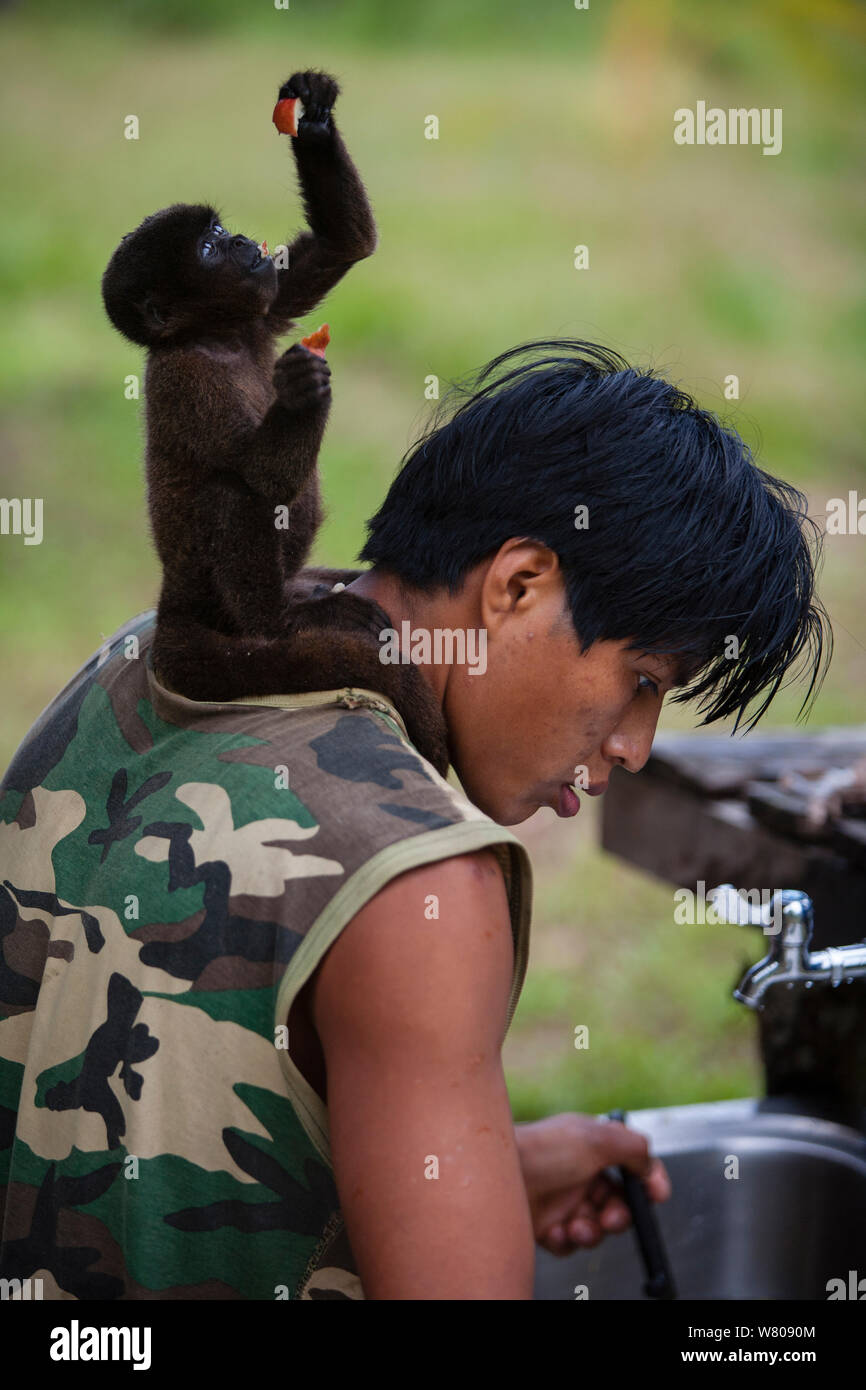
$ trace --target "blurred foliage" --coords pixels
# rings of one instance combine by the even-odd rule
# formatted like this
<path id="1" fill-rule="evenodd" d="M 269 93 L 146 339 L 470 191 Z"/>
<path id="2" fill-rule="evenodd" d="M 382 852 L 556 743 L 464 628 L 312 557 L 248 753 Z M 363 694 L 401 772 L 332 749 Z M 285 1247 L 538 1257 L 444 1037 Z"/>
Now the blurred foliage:
<path id="1" fill-rule="evenodd" d="M 301 27 L 314 40 L 339 35 L 342 45 L 404 50 L 415 45 L 429 52 L 476 48 L 484 51 L 555 52 L 574 43 L 575 22 L 584 24 L 579 43 L 591 53 L 604 41 L 610 25 L 635 39 L 648 31 L 655 46 L 676 44 L 692 61 L 721 77 L 752 72 L 766 78 L 769 64 L 783 56 L 813 73 L 820 73 L 834 86 L 846 78 L 856 84 L 860 73 L 856 44 L 863 41 L 866 20 L 858 0 L 763 0 L 758 10 L 751 0 L 725 0 L 724 4 L 695 5 L 692 0 L 589 0 L 585 11 L 569 0 L 472 0 L 433 0 L 407 5 L 404 0 L 263 0 L 257 5 L 231 0 L 78 0 L 74 12 L 76 24 L 97 25 L 103 30 L 152 33 L 178 41 L 225 33 L 273 36 L 274 13 L 281 22 Z M 12 7 L 49 25 L 69 23 L 70 11 L 67 0 L 20 0 Z"/>
<path id="2" fill-rule="evenodd" d="M 600 1114 L 617 1106 L 626 1110 L 761 1094 L 761 1069 L 755 1019 L 730 994 L 745 968 L 761 955 L 765 941 L 750 927 L 679 925 L 673 919 L 675 889 L 598 850 L 600 807 L 584 798 L 577 835 L 566 823 L 520 831 L 529 842 L 535 868 L 535 921 L 528 970 L 515 1020 L 502 1050 L 513 1108 L 522 1119 L 538 1118 L 562 1108 Z M 575 1047 L 575 1028 L 584 1024 L 589 1034 Z"/>
<path id="3" fill-rule="evenodd" d="M 322 454 L 328 517 L 315 558 L 350 564 L 396 463 L 425 419 L 424 377 L 457 378 L 520 340 L 567 334 L 601 341 L 672 378 L 742 431 L 763 467 L 802 486 L 819 521 L 830 499 L 864 487 L 862 362 L 866 330 L 863 272 L 864 6 L 835 0 L 693 5 L 684 0 L 591 0 L 587 12 L 551 0 L 401 5 L 394 0 L 292 0 L 288 11 L 231 0 L 80 0 L 76 6 L 43 0 L 4 8 L 0 16 L 6 66 L 0 108 L 5 137 L 0 168 L 8 208 L 0 248 L 0 494 L 45 498 L 45 541 L 33 548 L 5 536 L 0 543 L 0 627 L 4 668 L 0 761 L 4 765 L 35 716 L 108 633 L 156 600 L 160 575 L 147 530 L 139 405 L 123 399 L 124 377 L 141 371 L 143 355 L 112 332 L 102 309 L 99 280 L 114 245 L 146 214 L 174 200 L 214 200 L 231 226 L 274 244 L 289 239 L 302 217 L 289 155 L 269 124 L 276 86 L 298 66 L 324 67 L 342 80 L 338 119 L 370 191 L 381 235 L 377 255 L 353 270 L 302 330 L 330 321 L 335 400 Z M 744 946 L 738 928 L 710 937 L 672 926 L 671 895 L 595 850 L 585 814 L 572 848 L 538 870 L 532 965 L 506 1050 L 516 1113 L 528 1116 L 555 1107 L 600 1109 L 754 1093 L 759 1086 L 752 1022 L 728 997 Z M 823 589 L 837 632 L 836 658 L 811 724 L 861 721 L 866 673 L 866 617 L 863 612 L 864 537 L 828 539 Z M 673 111 L 701 99 L 724 106 L 784 107 L 784 150 L 772 159 L 753 147 L 679 148 L 672 141 Z M 764 726 L 791 722 L 801 703 L 795 687 L 778 697 Z M 573 1027 L 588 1022 L 598 1050 L 573 1051 Z M 674 706 L 662 725 L 689 729 L 695 716 Z M 590 245 L 590 271 L 573 270 L 572 246 Z M 140 117 L 141 140 L 123 140 L 123 118 Z M 440 140 L 423 140 L 424 117 L 440 116 Z M 727 374 L 740 376 L 740 401 L 722 397 Z"/>

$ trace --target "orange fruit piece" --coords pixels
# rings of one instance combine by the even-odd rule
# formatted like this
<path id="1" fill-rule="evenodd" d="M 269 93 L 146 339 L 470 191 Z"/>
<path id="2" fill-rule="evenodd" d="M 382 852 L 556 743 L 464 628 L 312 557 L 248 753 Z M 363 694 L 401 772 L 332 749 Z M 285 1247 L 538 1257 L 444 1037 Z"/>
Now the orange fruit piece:
<path id="1" fill-rule="evenodd" d="M 301 340 L 301 345 L 305 347 L 316 355 L 324 358 L 326 349 L 330 341 L 329 324 L 323 324 L 319 329 L 307 337 Z"/>
<path id="2" fill-rule="evenodd" d="M 293 136 L 297 136 L 297 128 L 296 109 L 298 98 L 283 98 L 276 103 L 272 116 L 273 122 L 279 132 Z"/>

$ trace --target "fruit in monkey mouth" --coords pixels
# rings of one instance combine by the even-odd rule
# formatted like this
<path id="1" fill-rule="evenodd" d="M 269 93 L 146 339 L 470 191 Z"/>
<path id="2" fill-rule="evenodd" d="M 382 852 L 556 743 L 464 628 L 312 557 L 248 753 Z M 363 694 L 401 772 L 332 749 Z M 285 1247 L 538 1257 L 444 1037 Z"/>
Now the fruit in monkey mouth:
<path id="1" fill-rule="evenodd" d="M 296 110 L 298 98 L 282 98 L 276 103 L 272 118 L 277 130 L 281 133 L 297 136 L 298 132 Z"/>
<path id="2" fill-rule="evenodd" d="M 305 347 L 310 351 L 321 358 L 325 358 L 325 351 L 330 341 L 329 324 L 324 324 L 312 334 L 301 340 L 301 345 Z"/>

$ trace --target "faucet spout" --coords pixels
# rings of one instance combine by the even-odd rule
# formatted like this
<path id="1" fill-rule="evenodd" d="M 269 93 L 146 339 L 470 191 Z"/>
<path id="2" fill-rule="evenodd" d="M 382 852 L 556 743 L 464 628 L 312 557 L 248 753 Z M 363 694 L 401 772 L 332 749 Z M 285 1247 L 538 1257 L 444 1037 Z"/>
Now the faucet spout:
<path id="1" fill-rule="evenodd" d="M 813 905 L 807 894 L 796 890 L 783 890 L 774 894 L 772 902 L 767 908 L 751 909 L 739 898 L 733 886 L 725 884 L 713 891 L 714 906 L 721 920 L 753 923 L 767 927 L 781 917 L 781 929 L 771 942 L 767 955 L 747 970 L 732 996 L 749 1008 L 764 1008 L 764 997 L 768 988 L 784 984 L 790 987 L 800 984 L 810 987 L 816 983 L 829 983 L 834 986 L 866 975 L 866 939 L 858 943 L 814 951 L 809 950 L 813 929 Z"/>

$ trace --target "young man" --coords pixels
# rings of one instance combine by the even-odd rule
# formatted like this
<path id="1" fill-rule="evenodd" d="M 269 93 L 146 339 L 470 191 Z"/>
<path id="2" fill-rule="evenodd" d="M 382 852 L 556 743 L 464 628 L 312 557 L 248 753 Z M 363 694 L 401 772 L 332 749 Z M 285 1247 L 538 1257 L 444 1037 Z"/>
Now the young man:
<path id="1" fill-rule="evenodd" d="M 813 538 L 801 495 L 757 469 L 741 440 L 669 384 L 592 345 L 559 340 L 514 350 L 491 363 L 456 413 L 414 449 L 369 528 L 366 573 L 342 579 L 383 608 L 382 657 L 418 658 L 438 702 L 462 796 L 408 740 L 402 714 L 375 691 L 350 689 L 202 704 L 167 689 L 148 660 L 152 613 L 115 633 L 107 660 L 91 659 L 37 721 L 6 773 L 0 805 L 5 973 L 0 980 L 0 1102 L 8 1111 L 7 1185 L 0 1276 L 43 1279 L 49 1297 L 531 1299 L 534 1241 L 563 1254 L 627 1225 L 628 1213 L 605 1168 L 625 1164 L 661 1202 L 671 1185 L 643 1138 L 619 1124 L 571 1114 L 514 1126 L 500 1056 L 527 966 L 530 872 L 523 846 L 509 830 L 542 806 L 573 816 L 580 787 L 599 795 L 616 765 L 635 773 L 647 760 L 664 696 L 676 685 L 712 719 L 764 710 L 793 664 L 807 657 L 816 690 L 830 633 L 814 592 Z"/>

